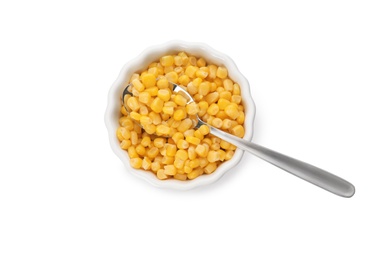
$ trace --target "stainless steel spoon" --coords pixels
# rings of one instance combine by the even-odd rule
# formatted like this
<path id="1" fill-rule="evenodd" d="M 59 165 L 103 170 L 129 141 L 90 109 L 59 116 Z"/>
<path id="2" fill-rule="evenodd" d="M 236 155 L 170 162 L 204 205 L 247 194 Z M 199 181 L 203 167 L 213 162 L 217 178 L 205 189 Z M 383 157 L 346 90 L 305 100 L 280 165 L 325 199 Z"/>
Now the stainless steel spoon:
<path id="1" fill-rule="evenodd" d="M 245 151 L 247 151 L 260 158 L 292 174 L 317 186 L 337 195 L 348 198 L 353 196 L 355 192 L 355 187 L 347 181 L 335 175 L 314 166 L 290 157 L 264 147 L 245 140 L 220 130 L 208 124 L 200 119 L 198 115 L 196 115 L 197 122 L 194 128 L 198 128 L 204 125 L 208 126 L 210 130 L 210 133 L 232 144 Z M 194 102 L 192 96 L 182 87 L 171 82 L 173 92 L 182 95 L 187 98 L 188 103 Z M 131 85 L 128 85 L 123 92 L 122 97 L 122 101 L 125 105 L 125 96 L 129 94 L 133 95 L 130 89 Z"/>

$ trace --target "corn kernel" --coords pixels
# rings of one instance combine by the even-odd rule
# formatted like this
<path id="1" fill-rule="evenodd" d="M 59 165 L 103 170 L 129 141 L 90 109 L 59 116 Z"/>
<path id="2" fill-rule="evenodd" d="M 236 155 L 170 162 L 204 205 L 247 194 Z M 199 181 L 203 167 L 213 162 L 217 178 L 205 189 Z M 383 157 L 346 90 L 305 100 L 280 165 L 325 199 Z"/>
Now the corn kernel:
<path id="1" fill-rule="evenodd" d="M 224 110 L 225 112 L 230 118 L 235 119 L 239 116 L 239 112 L 236 106 L 232 104 L 228 104 L 230 105 L 226 106 L 225 110 Z"/>
<path id="2" fill-rule="evenodd" d="M 165 78 L 160 78 L 157 82 L 157 87 L 160 89 L 164 89 L 169 87 L 169 83 L 167 79 L 164 77 Z"/>
<path id="3" fill-rule="evenodd" d="M 141 145 L 145 147 L 149 147 L 151 144 L 151 140 L 150 136 L 146 136 L 144 137 L 143 137 L 141 141 Z"/>
<path id="4" fill-rule="evenodd" d="M 206 66 L 206 62 L 203 58 L 199 58 L 196 63 L 198 67 L 205 67 Z"/>
<path id="5" fill-rule="evenodd" d="M 189 57 L 189 62 L 190 64 L 195 66 L 197 64 L 197 60 L 196 57 L 192 56 Z"/>
<path id="6" fill-rule="evenodd" d="M 199 167 L 195 169 L 191 172 L 187 174 L 188 179 L 194 179 L 201 175 L 203 173 L 203 169 Z"/>
<path id="7" fill-rule="evenodd" d="M 242 125 L 238 125 L 236 126 L 231 129 L 231 133 L 236 136 L 241 138 L 243 137 L 245 132 L 243 127 Z"/>
<path id="8" fill-rule="evenodd" d="M 162 163 L 166 165 L 171 165 L 174 161 L 174 157 L 166 156 L 164 156 L 162 160 Z"/>
<path id="9" fill-rule="evenodd" d="M 225 156 L 225 160 L 230 160 L 233 156 L 234 155 L 234 151 L 232 150 L 228 150 L 230 151 L 227 151 Z"/>
<path id="10" fill-rule="evenodd" d="M 240 104 L 242 99 L 241 96 L 237 95 L 232 95 L 231 100 L 231 102 L 238 104 L 236 105 Z"/>
<path id="11" fill-rule="evenodd" d="M 226 156 L 226 152 L 225 151 L 220 149 L 221 150 L 218 150 L 220 157 L 220 161 L 224 161 Z"/>
<path id="12" fill-rule="evenodd" d="M 212 150 L 216 151 L 220 149 L 220 143 L 214 143 L 210 146 L 211 150 Z"/>
<path id="13" fill-rule="evenodd" d="M 126 103 L 129 108 L 133 111 L 138 111 L 140 107 L 138 100 L 136 97 L 132 97 L 128 98 L 128 99 Z"/>
<path id="14" fill-rule="evenodd" d="M 209 105 L 218 101 L 219 97 L 219 93 L 217 92 L 211 92 L 213 93 L 209 93 L 205 98 L 205 100 Z"/>
<path id="15" fill-rule="evenodd" d="M 151 87 L 144 90 L 144 91 L 149 93 L 152 97 L 156 97 L 158 93 L 159 88 L 157 87 Z"/>
<path id="16" fill-rule="evenodd" d="M 157 157 L 159 153 L 159 149 L 157 147 L 153 147 L 149 149 L 146 154 L 147 154 L 148 157 L 152 159 L 156 157 L 156 155 Z"/>
<path id="17" fill-rule="evenodd" d="M 139 114 L 142 115 L 147 115 L 149 114 L 149 110 L 148 110 L 147 106 L 143 105 L 140 105 Z"/>
<path id="18" fill-rule="evenodd" d="M 131 135 L 130 131 L 124 127 L 119 127 L 117 133 L 118 138 L 120 136 L 122 137 L 122 140 L 126 140 L 130 139 Z M 119 133 L 119 136 L 118 135 Z"/>
<path id="19" fill-rule="evenodd" d="M 160 60 L 161 65 L 165 67 L 170 66 L 172 66 L 174 63 L 174 57 L 170 55 L 168 55 L 161 57 Z"/>
<path id="20" fill-rule="evenodd" d="M 225 79 L 224 81 L 223 79 L 223 87 L 224 87 L 226 91 L 228 91 L 232 92 L 233 90 L 233 81 L 229 79 Z"/>
<path id="21" fill-rule="evenodd" d="M 146 133 L 150 134 L 154 134 L 156 131 L 156 126 L 152 124 L 146 124 L 148 125 L 143 125 L 143 127 Z"/>
<path id="22" fill-rule="evenodd" d="M 131 141 L 129 140 L 123 140 L 120 144 L 121 149 L 128 150 L 131 145 Z"/>
<path id="23" fill-rule="evenodd" d="M 164 106 L 164 101 L 158 97 L 156 97 L 152 102 L 150 106 L 151 109 L 156 113 L 160 113 L 162 112 L 163 104 Z"/>
<path id="24" fill-rule="evenodd" d="M 177 66 L 182 66 L 183 64 L 183 58 L 180 56 L 174 56 L 174 64 Z"/>
<path id="25" fill-rule="evenodd" d="M 200 160 L 199 158 L 195 158 L 195 159 L 190 161 L 189 165 L 192 169 L 196 168 L 200 166 Z"/>
<path id="26" fill-rule="evenodd" d="M 160 171 L 161 167 L 161 164 L 158 162 L 155 161 L 151 163 L 150 168 L 153 172 L 157 173 L 159 169 Z"/>
<path id="27" fill-rule="evenodd" d="M 166 149 L 166 156 L 173 156 L 171 157 L 175 156 L 177 148 L 176 149 L 176 145 L 170 144 L 169 143 L 165 145 Z"/>
<path id="28" fill-rule="evenodd" d="M 174 112 L 173 116 L 174 120 L 178 121 L 182 120 L 187 117 L 186 110 L 184 109 L 179 108 Z"/>
<path id="29" fill-rule="evenodd" d="M 207 112 L 209 115 L 215 115 L 219 112 L 219 108 L 217 104 L 212 104 L 208 107 Z"/>
<path id="30" fill-rule="evenodd" d="M 230 147 L 230 143 L 224 140 L 221 140 L 220 147 L 226 150 Z"/>
<path id="31" fill-rule="evenodd" d="M 173 141 L 177 144 L 178 144 L 179 140 L 183 140 L 184 138 L 184 137 L 183 133 L 179 132 L 176 132 L 172 137 Z"/>
<path id="32" fill-rule="evenodd" d="M 191 144 L 198 145 L 200 143 L 200 139 L 196 137 L 192 136 L 187 136 L 186 139 L 187 142 Z"/>
<path id="33" fill-rule="evenodd" d="M 187 99 L 183 96 L 179 94 L 177 94 L 176 96 L 175 94 L 174 101 L 175 103 L 180 106 L 186 106 L 187 102 Z"/>
<path id="34" fill-rule="evenodd" d="M 199 94 L 205 96 L 209 93 L 210 89 L 210 83 L 208 82 L 203 82 L 201 83 L 200 83 L 198 91 Z"/>
<path id="35" fill-rule="evenodd" d="M 170 71 L 172 72 L 169 72 L 165 75 L 166 79 L 170 82 L 177 83 L 178 81 L 178 77 L 179 77 L 177 73 L 174 71 Z"/>
<path id="36" fill-rule="evenodd" d="M 175 157 L 176 158 L 180 159 L 184 161 L 188 159 L 188 155 L 187 151 L 181 149 L 177 151 Z"/>
<path id="37" fill-rule="evenodd" d="M 184 134 L 184 137 L 193 136 L 194 136 L 194 131 L 196 130 L 192 129 L 188 129 L 190 130 L 186 130 L 183 134 Z"/>
<path id="38" fill-rule="evenodd" d="M 168 165 L 164 166 L 164 174 L 172 176 L 176 174 L 177 170 L 174 166 L 175 165 Z"/>
<path id="39" fill-rule="evenodd" d="M 140 118 L 140 123 L 144 128 L 146 124 L 147 125 L 152 124 L 152 119 L 150 117 L 146 116 L 143 116 L 143 114 Z"/>
<path id="40" fill-rule="evenodd" d="M 210 130 L 208 126 L 207 125 L 203 125 L 201 126 L 200 126 L 198 130 L 199 130 L 201 134 L 205 136 L 206 135 L 210 132 Z"/>
<path id="41" fill-rule="evenodd" d="M 204 138 L 204 136 L 199 129 L 197 130 L 195 130 L 194 135 L 194 137 L 199 138 L 197 139 L 203 140 Z"/>
<path id="42" fill-rule="evenodd" d="M 225 79 L 227 77 L 228 73 L 226 68 L 222 67 L 218 67 L 217 72 L 216 70 L 216 75 L 218 78 Z"/>
<path id="43" fill-rule="evenodd" d="M 202 141 L 203 144 L 207 145 L 207 147 L 210 147 L 212 144 L 212 142 L 210 138 L 204 138 Z"/>
<path id="44" fill-rule="evenodd" d="M 162 112 L 165 114 L 169 115 L 173 115 L 174 113 L 174 107 L 169 107 L 165 106 L 162 108 Z"/>
<path id="45" fill-rule="evenodd" d="M 182 139 L 178 141 L 177 144 L 177 148 L 182 149 L 187 149 L 189 146 L 189 144 L 186 140 Z"/>
<path id="46" fill-rule="evenodd" d="M 136 151 L 138 155 L 144 156 L 146 152 L 146 151 L 145 147 L 139 144 L 139 146 L 138 144 L 135 148 L 135 152 Z"/>
<path id="47" fill-rule="evenodd" d="M 198 69 L 198 67 L 192 66 L 191 65 L 187 67 L 185 71 L 185 75 L 186 75 L 190 78 L 195 78 L 196 72 Z"/>
<path id="48" fill-rule="evenodd" d="M 169 135 L 170 131 L 170 127 L 169 126 L 161 125 L 161 124 L 157 126 L 156 129 L 156 134 L 161 136 L 162 135 L 164 136 Z"/>
<path id="49" fill-rule="evenodd" d="M 128 115 L 128 113 L 125 107 L 123 106 L 121 106 L 121 111 L 122 115 L 126 115 L 124 116 Z"/>
<path id="50" fill-rule="evenodd" d="M 198 105 L 194 102 L 192 102 L 186 105 L 186 112 L 190 115 L 196 115 L 199 111 L 200 110 Z"/>
<path id="51" fill-rule="evenodd" d="M 135 73 L 131 76 L 131 77 L 129 81 L 131 83 L 133 80 L 138 79 L 139 79 L 139 74 Z"/>
<path id="52" fill-rule="evenodd" d="M 149 170 L 151 166 L 151 161 L 148 157 L 144 157 L 144 158 L 142 162 L 142 168 L 145 170 Z"/>
<path id="53" fill-rule="evenodd" d="M 243 111 L 239 111 L 239 115 L 236 120 L 237 123 L 242 125 L 244 123 L 245 119 L 245 115 Z"/>
<path id="54" fill-rule="evenodd" d="M 160 169 L 156 172 L 158 173 L 156 174 L 158 179 L 163 180 L 167 179 L 168 177 L 164 172 L 164 170 L 162 169 Z"/>
<path id="55" fill-rule="evenodd" d="M 187 118 L 183 120 L 177 128 L 177 130 L 184 133 L 186 131 L 192 127 L 192 123 L 193 124 L 191 119 Z"/>
<path id="56" fill-rule="evenodd" d="M 133 168 L 140 169 L 142 165 L 142 159 L 140 158 L 131 158 L 130 161 L 130 163 Z"/>
<path id="57" fill-rule="evenodd" d="M 190 146 L 188 149 L 188 157 L 190 160 L 194 160 L 197 156 L 195 149 L 195 146 Z"/>
<path id="58" fill-rule="evenodd" d="M 207 156 L 207 160 L 210 162 L 215 162 L 219 160 L 220 156 L 220 154 L 216 151 L 211 150 L 211 152 L 210 150 Z"/>
<path id="59" fill-rule="evenodd" d="M 158 114 L 153 111 L 149 113 L 149 117 L 152 119 L 152 123 L 155 125 L 157 125 L 161 123 L 162 122 L 160 114 Z"/>
<path id="60" fill-rule="evenodd" d="M 142 75 L 141 76 L 141 80 L 143 84 L 146 88 L 149 88 L 155 86 L 156 82 L 156 76 L 154 74 L 146 73 Z"/>
<path id="61" fill-rule="evenodd" d="M 187 86 L 190 81 L 190 78 L 186 75 L 182 75 L 178 78 L 178 82 L 180 85 Z"/>
<path id="62" fill-rule="evenodd" d="M 204 172 L 207 174 L 210 174 L 216 170 L 217 166 L 218 165 L 214 162 L 211 163 L 210 163 L 204 168 Z"/>
<path id="63" fill-rule="evenodd" d="M 194 85 L 194 83 L 193 82 L 189 82 L 187 85 L 187 91 L 188 91 L 190 95 L 194 96 L 198 91 L 198 87 Z"/>
<path id="64" fill-rule="evenodd" d="M 223 123 L 223 121 L 219 118 L 214 118 L 211 123 L 212 125 L 213 126 L 217 128 L 221 128 Z"/>
<path id="65" fill-rule="evenodd" d="M 227 91 L 223 91 L 221 92 L 220 93 L 220 98 L 226 99 L 227 100 L 231 100 L 232 95 L 231 92 Z"/>
<path id="66" fill-rule="evenodd" d="M 178 158 L 177 157 L 174 161 L 174 164 L 175 168 L 180 169 L 182 169 L 184 166 L 184 161 Z"/>
<path id="67" fill-rule="evenodd" d="M 187 174 L 181 173 L 177 173 L 172 177 L 175 178 L 176 180 L 183 181 L 187 180 Z"/>
<path id="68" fill-rule="evenodd" d="M 184 172 L 187 174 L 191 172 L 192 172 L 193 169 L 189 166 L 185 165 L 184 168 Z"/>
<path id="69" fill-rule="evenodd" d="M 148 71 L 149 74 L 153 74 L 156 78 L 159 74 L 159 71 L 157 67 L 151 67 L 153 68 L 149 68 Z"/>
<path id="70" fill-rule="evenodd" d="M 131 158 L 138 158 L 139 156 L 136 151 L 134 146 L 130 146 L 128 150 L 128 156 Z"/>
<path id="71" fill-rule="evenodd" d="M 233 86 L 233 93 L 232 91 L 233 95 L 240 95 L 241 93 L 240 87 L 236 82 Z"/>
<path id="72" fill-rule="evenodd" d="M 196 76 L 197 77 L 203 79 L 204 79 L 208 76 L 208 72 L 207 71 L 203 69 L 198 69 L 200 70 L 197 70 L 195 74 Z"/>
<path id="73" fill-rule="evenodd" d="M 218 100 L 218 106 L 220 110 L 224 110 L 230 103 L 231 102 L 225 99 L 221 98 Z"/>
<path id="74" fill-rule="evenodd" d="M 208 78 L 210 79 L 214 79 L 216 78 L 217 66 L 213 65 L 210 65 L 208 66 L 209 70 Z"/>
<path id="75" fill-rule="evenodd" d="M 207 152 L 208 152 L 205 146 L 201 144 L 200 144 L 196 146 L 195 151 L 198 155 L 198 156 L 202 157 L 206 157 L 207 156 Z"/>
<path id="76" fill-rule="evenodd" d="M 167 89 L 160 89 L 159 91 L 158 89 L 158 93 L 157 95 L 161 100 L 165 101 L 169 101 L 171 96 L 171 94 L 169 90 Z"/>
<path id="77" fill-rule="evenodd" d="M 154 139 L 153 143 L 155 147 L 160 148 L 162 148 L 163 147 L 165 143 L 165 139 L 163 138 L 158 138 Z"/>
<path id="78" fill-rule="evenodd" d="M 141 82 L 139 79 L 134 79 L 132 82 L 132 84 L 134 88 L 135 89 L 140 92 L 144 90 L 145 88 L 145 87 Z"/>
<path id="79" fill-rule="evenodd" d="M 208 158 L 199 158 L 200 160 L 200 167 L 202 168 L 206 167 L 209 163 L 210 162 L 206 159 Z"/>
<path id="80" fill-rule="evenodd" d="M 199 88 L 199 87 L 203 80 L 200 78 L 199 77 L 195 78 L 192 82 L 192 83 L 195 87 Z"/>

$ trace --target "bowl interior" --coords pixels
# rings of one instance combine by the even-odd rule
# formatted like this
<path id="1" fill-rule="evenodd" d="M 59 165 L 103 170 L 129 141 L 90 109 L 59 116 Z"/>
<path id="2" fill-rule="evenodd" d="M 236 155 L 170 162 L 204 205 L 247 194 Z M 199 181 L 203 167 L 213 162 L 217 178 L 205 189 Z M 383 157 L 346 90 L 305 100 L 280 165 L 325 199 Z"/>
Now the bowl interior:
<path id="1" fill-rule="evenodd" d="M 221 178 L 223 174 L 238 164 L 243 155 L 243 151 L 238 149 L 230 160 L 221 164 L 212 174 L 208 175 L 204 174 L 193 180 L 189 181 L 181 181 L 173 179 L 161 181 L 151 172 L 132 168 L 126 151 L 122 150 L 119 145 L 119 141 L 116 138 L 116 130 L 119 124 L 121 102 L 120 98 L 123 90 L 126 86 L 131 75 L 142 71 L 147 68 L 149 64 L 157 60 L 162 56 L 169 54 L 174 54 L 183 51 L 197 57 L 203 57 L 208 63 L 212 63 L 219 66 L 225 66 L 228 70 L 230 78 L 241 86 L 242 101 L 245 108 L 245 113 L 246 117 L 244 122 L 245 134 L 243 138 L 250 141 L 253 134 L 253 124 L 255 113 L 255 106 L 250 93 L 249 83 L 246 79 L 239 71 L 232 59 L 204 44 L 200 43 L 191 43 L 179 41 L 173 41 L 161 45 L 149 47 L 136 58 L 128 62 L 122 69 L 117 79 L 113 84 L 109 93 L 105 120 L 109 135 L 110 144 L 115 154 L 119 157 L 130 172 L 156 186 L 184 190 L 212 183 Z"/>

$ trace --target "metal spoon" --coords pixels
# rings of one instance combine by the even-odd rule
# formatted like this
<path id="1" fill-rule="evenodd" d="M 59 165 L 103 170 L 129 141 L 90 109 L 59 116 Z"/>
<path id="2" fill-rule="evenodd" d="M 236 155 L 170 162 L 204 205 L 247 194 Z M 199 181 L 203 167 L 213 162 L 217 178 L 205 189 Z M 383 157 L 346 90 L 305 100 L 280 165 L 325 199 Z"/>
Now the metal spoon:
<path id="1" fill-rule="evenodd" d="M 292 174 L 317 186 L 337 195 L 344 197 L 352 197 L 355 192 L 355 187 L 347 181 L 337 176 L 314 166 L 290 157 L 264 147 L 245 140 L 220 130 L 208 124 L 200 119 L 198 115 L 196 115 L 197 122 L 194 128 L 198 128 L 204 125 L 208 126 L 210 130 L 210 133 L 232 144 L 245 151 L 247 151 L 260 158 Z M 192 96 L 182 87 L 171 82 L 173 93 L 180 94 L 187 98 L 188 102 L 187 104 L 194 102 Z M 122 99 L 123 104 L 125 104 L 125 95 L 133 95 L 130 89 L 131 85 L 130 83 L 123 92 Z M 124 108 L 128 109 L 126 104 Z"/>

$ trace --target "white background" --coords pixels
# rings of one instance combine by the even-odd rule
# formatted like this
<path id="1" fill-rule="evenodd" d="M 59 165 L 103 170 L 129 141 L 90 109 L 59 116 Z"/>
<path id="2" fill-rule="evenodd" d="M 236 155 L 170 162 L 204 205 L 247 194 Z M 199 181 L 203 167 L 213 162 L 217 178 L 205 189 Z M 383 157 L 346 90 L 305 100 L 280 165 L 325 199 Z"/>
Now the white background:
<path id="1" fill-rule="evenodd" d="M 2 124 L 0 139 L 0 259 L 227 259 L 390 259 L 389 169 L 390 123 L 389 117 L 390 59 L 390 10 L 388 1 L 271 1 L 255 3 L 259 1 L 165 1 L 0 1 L 0 116 Z M 180 192 L 158 189 L 131 175 L 110 149 L 103 119 L 108 91 L 123 65 L 149 46 L 174 39 L 204 42 L 232 57 L 249 82 L 257 107 L 254 142 L 308 162 L 341 176 L 354 184 L 357 190 L 352 199 L 338 197 L 290 175 L 248 154 L 244 156 L 240 166 L 213 185 L 186 192 Z"/>

